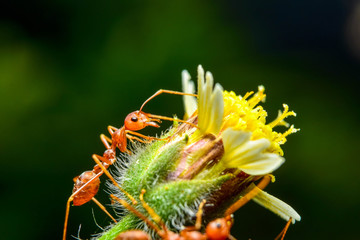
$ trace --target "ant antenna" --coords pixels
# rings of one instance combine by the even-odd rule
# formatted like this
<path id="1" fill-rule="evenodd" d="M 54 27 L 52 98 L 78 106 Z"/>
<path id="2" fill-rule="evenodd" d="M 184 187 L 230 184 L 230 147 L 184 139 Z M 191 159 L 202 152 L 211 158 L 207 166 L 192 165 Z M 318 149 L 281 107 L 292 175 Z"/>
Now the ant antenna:
<path id="1" fill-rule="evenodd" d="M 169 90 L 159 89 L 161 90 L 159 90 L 145 101 L 140 108 L 139 112 L 140 111 L 142 111 L 142 110 L 146 103 L 147 103 L 154 98 L 159 95 L 163 93 L 165 93 L 177 95 L 182 95 L 193 96 L 197 97 L 197 95 L 195 94 L 181 92 Z"/>

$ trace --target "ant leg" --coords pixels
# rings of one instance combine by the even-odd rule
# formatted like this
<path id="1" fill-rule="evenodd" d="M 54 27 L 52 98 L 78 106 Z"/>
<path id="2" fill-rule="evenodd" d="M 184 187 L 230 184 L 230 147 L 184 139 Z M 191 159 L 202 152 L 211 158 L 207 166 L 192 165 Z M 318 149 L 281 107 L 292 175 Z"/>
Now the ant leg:
<path id="1" fill-rule="evenodd" d="M 73 201 L 74 197 L 75 196 L 81 191 L 89 184 L 91 183 L 96 179 L 100 177 L 103 173 L 104 172 L 100 172 L 96 175 L 73 193 L 72 194 L 68 199 L 66 206 L 66 211 L 64 224 L 63 233 L 63 240 L 66 240 L 66 236 L 67 230 L 68 220 L 70 208 L 70 203 Z"/>
<path id="2" fill-rule="evenodd" d="M 109 196 L 118 202 L 131 212 L 141 219 L 142 220 L 150 227 L 156 231 L 159 236 L 163 238 L 163 236 L 162 232 L 158 226 L 157 226 L 153 223 L 144 215 L 133 207 L 128 203 L 122 199 L 121 199 L 117 197 L 112 194 Z"/>
<path id="3" fill-rule="evenodd" d="M 200 128 L 195 124 L 191 123 L 184 120 L 172 118 L 158 115 L 148 114 L 147 115 L 152 118 L 166 120 L 171 121 L 175 121 L 188 124 L 189 125 L 196 128 Z"/>
<path id="4" fill-rule="evenodd" d="M 93 154 L 92 157 L 93 159 L 98 165 L 102 170 L 109 178 L 118 189 L 124 193 L 132 202 L 134 205 L 137 204 L 137 201 L 128 193 L 122 188 L 119 185 L 111 175 L 105 167 L 104 167 L 99 159 L 99 158 L 103 158 L 102 157 L 95 154 Z"/>
<path id="5" fill-rule="evenodd" d="M 132 140 L 136 140 L 142 143 L 149 143 L 152 141 L 150 140 L 146 141 L 134 136 L 127 134 L 126 136 L 130 141 L 134 143 L 135 142 Z"/>
<path id="6" fill-rule="evenodd" d="M 127 132 L 125 133 L 130 133 L 139 137 L 149 140 L 167 140 L 171 137 L 163 138 L 158 138 L 154 137 L 146 136 L 137 132 L 132 131 L 128 130 L 124 130 Z"/>
<path id="7" fill-rule="evenodd" d="M 113 135 L 114 132 L 118 130 L 117 128 L 110 125 L 107 127 L 109 133 L 111 134 L 109 135 Z"/>
<path id="8" fill-rule="evenodd" d="M 232 205 L 226 210 L 225 215 L 226 216 L 230 215 L 236 211 L 241 207 L 244 205 L 254 197 L 263 189 L 268 185 L 271 180 L 271 175 L 269 174 L 267 175 L 265 175 L 258 185 L 251 190 L 242 197 L 236 202 Z"/>
<path id="9" fill-rule="evenodd" d="M 116 223 L 118 222 L 112 217 L 112 216 L 106 209 L 98 200 L 93 197 L 92 199 L 100 208 L 101 209 Z"/>
<path id="10" fill-rule="evenodd" d="M 185 95 L 198 97 L 196 96 L 198 95 L 194 94 L 181 92 L 169 90 L 159 89 L 161 90 L 159 90 L 145 101 L 142 105 L 139 111 L 143 110 L 142 109 L 145 105 L 147 103 L 154 98 L 159 95 L 163 93 L 173 94 L 178 95 Z"/>
<path id="11" fill-rule="evenodd" d="M 101 133 L 100 138 L 102 142 L 106 148 L 106 149 L 110 149 L 111 148 L 110 144 L 112 144 L 112 140 L 110 138 L 103 134 L 102 135 Z"/>
<path id="12" fill-rule="evenodd" d="M 128 136 L 129 135 L 125 136 L 133 143 L 134 143 L 134 140 L 132 140 L 136 137 L 132 138 L 129 136 L 131 135 Z"/>
<path id="13" fill-rule="evenodd" d="M 70 208 L 70 202 L 73 200 L 72 197 L 70 197 L 67 202 L 66 206 L 66 210 L 65 219 L 63 231 L 63 240 L 66 240 L 67 227 L 69 214 Z"/>
<path id="14" fill-rule="evenodd" d="M 283 240 L 287 231 L 289 227 L 291 222 L 292 222 L 292 218 L 290 218 L 286 224 L 284 228 L 280 233 L 275 239 L 276 240 L 278 240 L 281 236 L 281 240 Z"/>
<path id="15" fill-rule="evenodd" d="M 201 229 L 202 217 L 203 212 L 203 208 L 206 202 L 206 201 L 204 198 L 203 201 L 200 203 L 198 211 L 196 214 L 196 222 L 194 226 L 189 226 L 184 228 L 180 233 L 181 234 L 185 232 L 194 231 L 199 231 Z"/>

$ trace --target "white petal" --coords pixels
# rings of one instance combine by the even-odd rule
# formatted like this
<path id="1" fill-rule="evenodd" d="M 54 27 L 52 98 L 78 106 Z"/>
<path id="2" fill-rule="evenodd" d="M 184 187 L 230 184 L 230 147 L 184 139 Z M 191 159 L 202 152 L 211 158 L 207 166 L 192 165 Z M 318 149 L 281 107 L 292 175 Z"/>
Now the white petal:
<path id="1" fill-rule="evenodd" d="M 226 150 L 226 154 L 231 153 L 247 141 L 249 141 L 251 136 L 251 133 L 249 132 L 242 131 L 231 129 L 233 128 L 227 128 L 227 129 L 223 131 L 222 135 L 224 147 Z"/>
<path id="2" fill-rule="evenodd" d="M 206 131 L 216 135 L 219 133 L 222 125 L 222 123 L 224 112 L 224 111 L 223 90 L 221 86 L 217 84 L 216 84 L 215 88 L 211 96 L 210 105 L 209 107 L 208 105 L 209 111 L 206 111 L 209 113 L 207 117 L 209 118 L 208 131 Z"/>
<path id="3" fill-rule="evenodd" d="M 233 157 L 241 157 L 244 159 L 250 158 L 252 157 L 260 154 L 266 149 L 270 146 L 270 141 L 264 138 L 263 138 L 261 139 L 260 139 L 252 141 L 248 141 L 241 146 L 240 147 L 239 145 L 234 154 L 235 156 Z"/>
<path id="4" fill-rule="evenodd" d="M 204 78 L 204 71 L 201 65 L 199 65 L 198 68 L 198 116 L 205 116 L 206 106 L 206 96 L 203 95 L 206 94 L 204 90 L 204 83 L 205 85 Z M 205 126 L 206 126 L 206 121 L 207 119 L 203 117 L 200 117 L 198 120 L 198 125 Z"/>
<path id="5" fill-rule="evenodd" d="M 202 65 L 199 65 L 197 70 L 198 74 L 198 86 L 199 88 L 203 86 L 205 81 L 204 78 L 204 68 L 203 70 Z"/>
<path id="6" fill-rule="evenodd" d="M 270 142 L 266 139 L 250 140 L 251 133 L 246 132 L 239 130 L 230 129 L 226 129 L 222 134 L 225 153 L 222 160 L 225 165 L 230 168 L 238 168 L 248 174 L 253 175 L 262 175 L 270 173 L 277 169 L 285 160 L 277 154 L 267 153 L 262 152 L 270 146 Z"/>
<path id="7" fill-rule="evenodd" d="M 219 133 L 221 128 L 224 110 L 223 91 L 222 87 L 217 83 L 214 90 L 214 81 L 211 73 L 207 72 L 206 75 L 206 83 L 204 77 L 204 71 L 200 64 L 198 70 L 198 125 L 201 131 L 207 133 L 211 133 L 215 135 Z"/>
<path id="8" fill-rule="evenodd" d="M 183 72 L 182 70 L 182 88 L 184 93 L 189 93 L 194 94 L 195 92 L 195 86 L 193 81 L 190 81 L 191 78 L 189 74 L 185 69 Z M 197 107 L 197 105 L 196 98 L 192 96 L 183 96 L 183 99 L 185 108 L 185 112 L 187 116 L 188 117 L 192 116 L 192 114 L 196 111 Z"/>
<path id="9" fill-rule="evenodd" d="M 270 154 L 263 154 L 258 158 L 252 158 L 251 161 L 247 161 L 249 162 L 244 161 L 240 164 L 239 169 L 240 169 L 244 172 L 251 175 L 264 175 L 273 172 L 283 164 L 285 160 L 283 158 L 276 154 L 272 154 L 268 153 Z"/>
<path id="10" fill-rule="evenodd" d="M 300 221 L 301 219 L 300 215 L 290 206 L 284 202 L 277 198 L 271 195 L 264 191 L 260 191 L 252 200 L 253 200 L 260 205 L 264 207 L 273 212 L 282 218 L 287 221 L 291 218 L 292 218 L 292 222 L 294 225 L 295 221 Z M 250 187 L 256 187 L 255 184 L 251 184 L 254 185 Z"/>

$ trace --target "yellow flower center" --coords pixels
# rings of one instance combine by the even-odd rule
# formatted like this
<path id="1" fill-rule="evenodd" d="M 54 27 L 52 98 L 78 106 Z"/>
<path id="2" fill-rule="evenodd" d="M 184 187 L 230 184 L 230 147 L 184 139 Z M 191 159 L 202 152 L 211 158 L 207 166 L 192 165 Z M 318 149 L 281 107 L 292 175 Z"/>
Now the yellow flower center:
<path id="1" fill-rule="evenodd" d="M 270 147 L 265 152 L 276 153 L 283 156 L 283 151 L 280 146 L 286 142 L 286 137 L 290 134 L 299 131 L 292 126 L 286 131 L 284 133 L 280 133 L 273 130 L 274 127 L 281 125 L 288 127 L 288 124 L 283 120 L 289 116 L 297 116 L 293 111 L 288 112 L 288 106 L 284 103 L 284 112 L 279 111 L 278 117 L 273 121 L 267 124 L 266 123 L 267 112 L 263 108 L 262 106 L 258 105 L 261 101 L 264 102 L 266 96 L 264 93 L 265 89 L 263 86 L 259 86 L 258 92 L 253 95 L 253 92 L 248 92 L 244 97 L 238 96 L 232 91 L 231 92 L 225 91 L 223 92 L 224 102 L 224 113 L 222 131 L 230 127 L 237 130 L 242 130 L 252 132 L 252 140 L 264 138 L 268 139 L 271 143 Z M 253 96 L 249 98 L 252 94 Z"/>

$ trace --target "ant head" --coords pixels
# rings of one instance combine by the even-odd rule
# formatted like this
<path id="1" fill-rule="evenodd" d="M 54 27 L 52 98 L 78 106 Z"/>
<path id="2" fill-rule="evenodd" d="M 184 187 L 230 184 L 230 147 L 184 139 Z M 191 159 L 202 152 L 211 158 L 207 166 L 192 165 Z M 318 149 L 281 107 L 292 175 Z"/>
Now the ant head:
<path id="1" fill-rule="evenodd" d="M 124 123 L 126 131 L 127 130 L 135 131 L 140 130 L 148 126 L 157 127 L 158 129 L 159 125 L 156 123 L 152 121 L 156 121 L 159 122 L 159 120 L 155 119 L 151 119 L 147 114 L 141 111 L 135 111 L 131 113 L 127 115 L 127 116 Z"/>
<path id="2" fill-rule="evenodd" d="M 230 234 L 230 229 L 232 225 L 233 221 L 232 222 L 232 217 L 226 217 L 224 218 L 219 218 L 212 221 L 207 225 L 206 229 L 206 233 L 207 237 L 211 240 L 223 240 L 228 239 L 228 238 Z"/>

